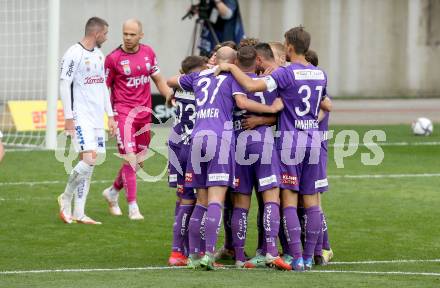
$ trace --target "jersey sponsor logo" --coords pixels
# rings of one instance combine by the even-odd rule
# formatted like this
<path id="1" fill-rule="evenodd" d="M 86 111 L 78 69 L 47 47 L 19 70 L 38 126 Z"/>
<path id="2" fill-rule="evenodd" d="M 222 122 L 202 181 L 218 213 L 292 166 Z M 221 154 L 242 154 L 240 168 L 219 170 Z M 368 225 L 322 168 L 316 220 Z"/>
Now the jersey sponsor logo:
<path id="1" fill-rule="evenodd" d="M 187 172 L 186 174 L 185 172 L 185 181 L 186 183 L 190 183 L 193 182 L 193 174 L 191 172 Z"/>
<path id="2" fill-rule="evenodd" d="M 144 85 L 148 83 L 149 83 L 149 77 L 144 75 L 140 75 L 142 76 L 134 77 L 129 77 L 127 78 L 127 82 L 126 86 L 129 87 L 139 88 L 137 87 L 140 85 Z"/>
<path id="3" fill-rule="evenodd" d="M 282 176 L 282 182 L 283 184 L 292 185 L 298 185 L 298 180 L 297 176 L 286 174 L 288 173 L 283 173 Z"/>
<path id="4" fill-rule="evenodd" d="M 300 70 L 295 70 L 293 71 L 295 78 L 295 80 L 325 80 L 325 76 L 323 72 L 324 71 L 319 70 L 307 69 L 298 69 Z"/>
<path id="5" fill-rule="evenodd" d="M 243 240 L 246 238 L 247 224 L 247 213 L 245 212 L 241 212 L 241 216 L 239 221 L 238 224 L 239 224 L 239 228 L 237 234 L 236 234 L 238 239 Z"/>
<path id="6" fill-rule="evenodd" d="M 184 185 L 180 184 L 177 184 L 177 193 L 182 194 L 184 193 Z M 177 174 L 176 176 L 176 181 L 173 182 L 177 182 Z M 172 182 L 171 180 L 170 182 Z"/>
<path id="7" fill-rule="evenodd" d="M 318 188 L 326 187 L 328 186 L 328 182 L 327 178 L 323 179 L 317 180 L 315 182 L 315 189 Z"/>
<path id="8" fill-rule="evenodd" d="M 85 142 L 83 134 L 81 127 L 82 126 L 76 126 L 75 128 L 78 141 L 78 144 L 81 145 L 81 150 L 82 148 L 82 146 L 85 145 Z"/>
<path id="9" fill-rule="evenodd" d="M 264 228 L 266 232 L 270 232 L 271 230 L 271 219 L 272 209 L 272 205 L 265 205 L 265 216 L 266 216 L 263 220 L 263 222 Z"/>
<path id="10" fill-rule="evenodd" d="M 211 173 L 213 174 L 208 174 L 208 181 L 212 182 L 223 181 L 229 181 L 229 174 L 227 173 Z"/>
<path id="11" fill-rule="evenodd" d="M 169 182 L 177 182 L 177 174 L 169 174 Z"/>
<path id="12" fill-rule="evenodd" d="M 233 182 L 234 186 L 235 187 L 237 187 L 235 188 L 239 187 L 240 183 L 240 178 L 234 178 L 234 184 Z"/>
<path id="13" fill-rule="evenodd" d="M 153 66 L 152 68 L 151 66 L 150 72 L 151 74 L 155 74 L 155 73 L 160 71 L 158 66 Z"/>
<path id="14" fill-rule="evenodd" d="M 260 186 L 266 186 L 273 183 L 277 183 L 277 177 L 274 175 L 270 175 L 272 176 L 261 178 L 260 177 L 259 182 Z"/>
<path id="15" fill-rule="evenodd" d="M 100 148 L 104 148 L 104 142 L 105 144 L 104 137 L 97 137 L 97 141 L 99 149 Z"/>
<path id="16" fill-rule="evenodd" d="M 67 72 L 66 70 L 66 75 L 69 77 L 71 77 L 73 72 L 73 69 L 75 64 L 73 60 L 72 60 L 69 65 L 68 68 Z"/>
<path id="17" fill-rule="evenodd" d="M 104 78 L 100 76 L 89 76 L 84 79 L 84 83 L 85 85 L 98 84 L 104 83 Z"/>
<path id="18" fill-rule="evenodd" d="M 300 130 L 317 129 L 318 129 L 319 125 L 319 124 L 318 120 L 295 120 L 295 128 Z"/>

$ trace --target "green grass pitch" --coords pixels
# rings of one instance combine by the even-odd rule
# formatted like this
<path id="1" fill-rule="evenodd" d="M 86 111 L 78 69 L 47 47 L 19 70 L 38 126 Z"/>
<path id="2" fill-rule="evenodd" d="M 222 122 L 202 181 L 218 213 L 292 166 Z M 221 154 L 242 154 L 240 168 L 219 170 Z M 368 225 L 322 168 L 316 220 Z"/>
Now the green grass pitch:
<path id="1" fill-rule="evenodd" d="M 345 168 L 337 169 L 333 157 L 334 148 L 330 147 L 329 161 L 330 191 L 322 197 L 329 224 L 330 242 L 335 253 L 334 264 L 315 268 L 313 272 L 301 273 L 273 271 L 268 269 L 248 271 L 233 269 L 225 269 L 209 272 L 178 269 L 113 270 L 119 268 L 165 267 L 170 250 L 175 192 L 167 186 L 165 179 L 157 183 L 138 182 L 138 202 L 146 220 L 139 222 L 128 221 L 127 210 L 123 195 L 119 198 L 125 216 L 111 217 L 100 192 L 111 184 L 119 165 L 119 159 L 113 155 L 115 150 L 108 151 L 106 162 L 96 168 L 86 208 L 87 215 L 103 222 L 102 226 L 66 225 L 59 220 L 56 197 L 63 191 L 67 177 L 62 164 L 56 160 L 53 151 L 8 152 L 0 167 L 0 287 L 213 287 L 297 287 L 307 285 L 326 287 L 433 287 L 440 287 L 440 132 L 428 137 L 416 137 L 411 135 L 409 127 L 401 125 L 375 127 L 362 126 L 333 126 L 336 135 L 342 128 L 358 130 L 361 141 L 366 130 L 383 129 L 387 135 L 386 145 L 381 146 L 385 157 L 379 166 L 364 166 L 361 161 L 361 154 L 370 151 L 365 147 L 360 147 L 356 154 L 344 160 Z M 254 253 L 256 242 L 256 211 L 254 206 L 249 216 L 248 234 L 246 250 L 250 254 Z M 146 162 L 147 170 L 154 172 L 163 168 L 166 160 L 162 157 L 153 157 Z M 52 270 L 55 269 L 91 269 L 82 271 L 6 274 L 5 271 Z M 386 261 L 372 264 L 360 263 L 367 260 Z M 410 262 L 386 262 L 400 259 L 418 261 Z M 374 178 L 366 177 L 373 174 L 382 176 Z M 221 234 L 218 246 L 224 241 Z"/>

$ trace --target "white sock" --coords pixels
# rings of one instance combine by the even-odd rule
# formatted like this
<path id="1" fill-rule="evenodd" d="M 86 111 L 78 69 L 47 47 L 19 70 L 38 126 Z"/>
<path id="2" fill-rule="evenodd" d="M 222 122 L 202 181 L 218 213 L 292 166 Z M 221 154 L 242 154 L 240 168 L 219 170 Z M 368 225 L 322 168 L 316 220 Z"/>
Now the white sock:
<path id="1" fill-rule="evenodd" d="M 88 167 L 81 171 L 85 174 L 80 175 L 77 187 L 76 188 L 74 196 L 75 196 L 74 203 L 74 208 L 73 217 L 76 219 L 80 219 L 84 217 L 85 215 L 84 211 L 88 193 L 89 192 L 91 179 L 93 173 L 94 167 L 86 164 Z"/>
<path id="2" fill-rule="evenodd" d="M 64 194 L 64 198 L 67 200 L 71 200 L 76 189 L 80 181 L 81 176 L 86 174 L 88 173 L 90 169 L 90 165 L 87 164 L 83 161 L 79 161 L 70 174 L 65 189 Z"/>
<path id="3" fill-rule="evenodd" d="M 113 198 L 117 198 L 119 195 L 119 190 L 118 190 L 113 186 L 112 186 L 109 191 L 109 195 Z"/>
<path id="4" fill-rule="evenodd" d="M 138 202 L 132 202 L 128 204 L 129 208 L 129 211 L 132 211 L 139 210 L 137 203 Z"/>

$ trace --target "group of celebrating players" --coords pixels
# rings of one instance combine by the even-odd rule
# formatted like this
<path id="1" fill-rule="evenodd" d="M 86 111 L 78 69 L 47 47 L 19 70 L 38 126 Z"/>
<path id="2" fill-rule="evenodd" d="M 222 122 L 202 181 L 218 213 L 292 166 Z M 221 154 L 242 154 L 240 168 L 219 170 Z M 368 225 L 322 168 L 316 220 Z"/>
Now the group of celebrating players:
<path id="1" fill-rule="evenodd" d="M 235 266 L 240 268 L 273 267 L 284 270 L 309 271 L 314 263 L 318 265 L 326 264 L 333 255 L 329 245 L 326 223 L 320 201 L 320 194 L 328 189 L 326 173 L 328 113 L 331 109 L 331 102 L 326 93 L 327 76 L 318 66 L 317 54 L 309 49 L 310 35 L 301 27 L 295 27 L 285 33 L 285 44 L 260 42 L 255 39 L 244 39 L 236 48 L 234 43 L 228 42 L 218 45 L 210 60 L 197 56 L 189 56 L 182 62 L 181 75 L 170 78 L 166 83 L 175 90 L 176 121 L 169 141 L 169 184 L 177 190 L 172 252 L 169 259 L 169 265 L 213 269 L 218 265 L 215 261 L 231 255 L 235 260 Z M 255 257 L 248 259 L 244 252 L 251 195 L 255 188 L 258 201 L 258 246 Z M 224 247 L 215 253 L 216 243 L 222 220 L 222 211 L 225 231 Z M 282 258 L 278 254 L 277 237 L 282 245 Z"/>
<path id="2" fill-rule="evenodd" d="M 151 110 L 150 78 L 169 104 L 175 106 L 175 122 L 169 138 L 169 185 L 176 188 L 177 197 L 173 230 L 173 243 L 168 265 L 212 270 L 219 265 L 216 260 L 229 256 L 235 258 L 235 265 L 240 268 L 273 267 L 284 270 L 309 271 L 313 265 L 327 264 L 333 254 L 329 244 L 325 217 L 321 207 L 320 194 L 328 189 L 326 170 L 328 117 L 332 103 L 326 92 L 327 76 L 318 66 L 317 54 L 309 49 L 311 36 L 303 27 L 295 27 L 285 33 L 285 44 L 260 42 L 255 39 L 244 39 L 236 48 L 235 43 L 227 42 L 218 45 L 210 59 L 198 56 L 189 56 L 182 62 L 181 73 L 165 81 L 160 72 L 154 52 L 150 46 L 139 43 L 143 36 L 141 22 L 132 18 L 123 24 L 123 44 L 104 58 L 99 48 L 106 39 L 108 24 L 102 19 L 93 16 L 87 23 L 83 40 L 69 48 L 63 58 L 60 80 L 60 90 L 65 116 L 65 129 L 73 138 L 81 159 L 70 174 L 65 190 L 58 198 L 61 219 L 66 223 L 102 224 L 83 213 L 97 154 L 105 151 L 103 115 L 107 113 L 110 132 L 117 137 L 118 149 L 124 160 L 112 186 L 104 190 L 103 194 L 112 215 L 123 215 L 118 203 L 119 190 L 125 189 L 131 221 L 144 219 L 136 202 L 136 171 L 142 167 L 150 140 Z M 258 202 L 258 246 L 255 257 L 249 259 L 244 251 L 251 196 L 255 188 Z M 225 246 L 216 252 L 215 246 L 223 219 L 225 234 Z M 282 248 L 282 257 L 278 251 L 278 239 Z"/>

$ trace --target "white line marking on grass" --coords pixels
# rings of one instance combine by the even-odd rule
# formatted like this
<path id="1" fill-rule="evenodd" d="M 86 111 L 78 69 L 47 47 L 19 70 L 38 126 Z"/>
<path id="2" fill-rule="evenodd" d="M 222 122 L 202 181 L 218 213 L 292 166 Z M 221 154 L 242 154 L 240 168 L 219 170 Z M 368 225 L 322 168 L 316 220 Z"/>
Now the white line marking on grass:
<path id="1" fill-rule="evenodd" d="M 440 145 L 440 142 L 432 141 L 431 142 L 427 141 L 425 142 L 382 142 L 362 143 L 357 143 L 351 144 L 347 143 L 335 144 L 330 144 L 327 146 L 332 147 L 348 147 L 348 146 L 352 147 L 356 147 L 360 146 L 360 147 L 381 146 L 435 146 Z"/>
<path id="2" fill-rule="evenodd" d="M 66 273 L 89 272 L 107 272 L 130 271 L 134 271 L 157 270 L 164 270 L 179 269 L 183 269 L 187 267 L 176 267 L 162 266 L 164 267 L 156 266 L 151 266 L 149 267 L 136 267 L 128 268 L 130 267 L 110 268 L 93 268 L 87 269 L 83 268 L 73 269 L 56 269 L 34 270 L 26 270 L 4 271 L 0 271 L 0 275 L 23 274 L 34 274 L 55 273 Z"/>
<path id="3" fill-rule="evenodd" d="M 415 259 L 417 260 L 411 259 L 406 260 L 404 259 L 399 259 L 395 260 L 376 260 L 356 261 L 349 261 L 343 262 L 345 261 L 335 262 L 331 262 L 327 264 L 330 265 L 353 265 L 372 264 L 389 264 L 410 263 L 440 263 L 440 259 L 424 259 L 426 260 L 420 259 Z"/>
<path id="4" fill-rule="evenodd" d="M 358 179 L 379 178 L 400 178 L 421 177 L 440 177 L 440 173 L 421 173 L 419 174 L 372 174 L 352 175 L 330 175 L 327 177 L 331 179 L 350 178 Z"/>
<path id="5" fill-rule="evenodd" d="M 0 182 L 0 186 L 19 186 L 23 185 L 24 186 L 45 185 L 53 185 L 66 184 L 67 179 L 66 177 L 66 180 L 60 181 L 62 180 L 46 181 L 33 181 L 27 182 L 29 181 L 11 182 Z M 110 180 L 94 180 L 90 182 L 93 184 L 98 184 L 113 183 L 114 179 Z M 165 179 L 157 182 L 165 182 L 169 180 Z M 143 182 L 147 182 L 149 181 L 144 181 L 140 179 L 140 180 L 137 181 Z"/>
<path id="6" fill-rule="evenodd" d="M 130 267 L 110 268 L 93 268 L 87 269 L 83 268 L 73 269 L 55 269 L 33 270 L 0 271 L 0 275 L 34 274 L 57 273 L 76 273 L 99 272 L 109 272 L 132 271 L 151 271 L 167 270 L 186 269 L 186 267 L 153 266 L 147 267 L 136 267 L 128 268 Z M 367 271 L 345 270 L 313 270 L 305 273 L 337 273 L 360 274 L 387 275 L 399 275 L 422 276 L 440 276 L 440 273 L 428 272 L 415 272 L 393 271 Z M 390 260 L 384 262 L 388 263 L 390 262 L 394 263 L 397 261 L 412 261 L 403 263 L 427 262 L 433 260 Z M 236 269 L 234 265 L 227 265 L 219 269 Z M 371 262 L 372 261 L 361 261 L 357 262 L 344 262 L 347 263 L 351 263 L 356 264 L 360 263 Z M 432 259 L 437 262 L 440 259 Z M 240 271 L 245 271 L 247 270 L 237 269 Z M 383 261 L 375 261 L 378 262 L 383 263 Z"/>
<path id="7" fill-rule="evenodd" d="M 384 275 L 394 275 L 425 276 L 440 276 L 440 273 L 428 272 L 413 272 L 393 271 L 360 271 L 340 270 L 314 270 L 306 272 L 309 273 L 337 273 L 358 274 L 363 274 Z"/>
<path id="8" fill-rule="evenodd" d="M 329 175 L 328 178 L 333 179 L 339 179 L 343 178 L 354 179 L 358 179 L 381 178 L 394 178 L 429 177 L 440 177 L 440 173 L 421 173 L 419 174 L 368 174 L 352 175 L 348 174 L 344 175 Z M 67 180 L 67 177 L 66 180 L 42 181 L 31 181 L 9 182 L 0 182 L 0 186 L 23 186 L 46 185 L 56 185 L 65 184 Z M 101 184 L 110 183 L 114 182 L 114 178 L 110 180 L 94 180 L 90 182 L 93 184 Z M 166 182 L 169 181 L 165 178 L 157 182 Z M 138 181 L 145 182 L 149 182 L 140 180 Z"/>

